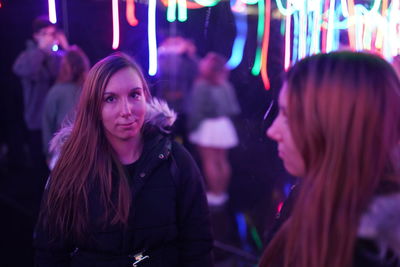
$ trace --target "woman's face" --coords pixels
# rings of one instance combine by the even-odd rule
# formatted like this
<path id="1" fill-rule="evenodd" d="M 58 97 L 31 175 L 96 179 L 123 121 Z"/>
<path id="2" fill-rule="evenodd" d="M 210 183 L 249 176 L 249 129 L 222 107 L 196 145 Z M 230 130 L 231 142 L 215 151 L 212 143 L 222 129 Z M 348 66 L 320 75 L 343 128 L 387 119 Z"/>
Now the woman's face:
<path id="1" fill-rule="evenodd" d="M 146 101 L 144 93 L 144 86 L 138 74 L 133 68 L 127 67 L 115 73 L 110 79 L 107 85 L 103 96 L 102 113 L 101 112 L 103 126 L 105 130 L 106 136 L 111 145 L 122 142 L 126 142 L 133 141 L 141 137 L 141 129 L 144 123 L 144 119 L 146 111 Z"/>
<path id="2" fill-rule="evenodd" d="M 304 161 L 300 153 L 295 144 L 289 127 L 287 115 L 288 109 L 287 105 L 288 101 L 288 91 L 287 86 L 285 83 L 279 95 L 279 112 L 273 123 L 266 133 L 268 137 L 272 139 L 277 142 L 278 146 L 278 150 L 279 156 L 283 161 L 285 167 L 287 171 L 291 174 L 295 176 L 303 176 L 305 171 Z"/>

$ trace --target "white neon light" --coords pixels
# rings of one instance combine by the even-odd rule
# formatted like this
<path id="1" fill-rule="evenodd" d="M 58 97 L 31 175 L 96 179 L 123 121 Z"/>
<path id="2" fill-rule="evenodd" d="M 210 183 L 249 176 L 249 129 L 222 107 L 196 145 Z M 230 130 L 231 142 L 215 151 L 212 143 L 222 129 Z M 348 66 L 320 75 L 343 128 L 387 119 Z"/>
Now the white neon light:
<path id="1" fill-rule="evenodd" d="M 157 72 L 157 51 L 156 30 L 156 0 L 149 0 L 148 13 L 148 36 L 149 58 L 149 66 L 148 73 L 150 76 L 154 76 Z"/>
<path id="2" fill-rule="evenodd" d="M 49 21 L 54 24 L 58 23 L 57 22 L 57 20 L 56 9 L 55 0 L 48 0 L 48 5 Z"/>
<path id="3" fill-rule="evenodd" d="M 119 15 L 118 4 L 118 0 L 112 0 L 112 9 L 113 27 L 113 40 L 112 47 L 113 49 L 117 49 L 119 46 L 120 31 L 119 28 Z"/>

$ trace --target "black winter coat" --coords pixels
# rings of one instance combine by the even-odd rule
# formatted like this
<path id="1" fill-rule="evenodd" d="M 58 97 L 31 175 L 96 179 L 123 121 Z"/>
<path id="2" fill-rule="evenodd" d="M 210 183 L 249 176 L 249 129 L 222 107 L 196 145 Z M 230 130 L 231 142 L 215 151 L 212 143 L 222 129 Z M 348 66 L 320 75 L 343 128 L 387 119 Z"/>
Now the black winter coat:
<path id="1" fill-rule="evenodd" d="M 159 134 L 153 135 L 145 140 L 145 144 L 142 155 L 134 165 L 127 168 L 131 175 L 130 180 L 132 196 L 132 203 L 128 223 L 128 229 L 124 230 L 121 226 L 109 226 L 104 229 L 97 223 L 95 218 L 101 215 L 102 211 L 96 203 L 96 190 L 90 199 L 91 217 L 91 224 L 87 239 L 76 241 L 68 240 L 56 242 L 51 242 L 45 231 L 41 227 L 37 227 L 34 238 L 34 243 L 36 250 L 36 263 L 38 267 L 59 266 L 84 267 L 118 267 L 132 266 L 136 259 L 145 258 L 136 266 L 141 267 L 149 266 L 154 267 L 200 266 L 204 267 L 212 266 L 211 254 L 212 244 L 208 209 L 203 187 L 202 178 L 198 168 L 191 156 L 184 147 L 175 142 L 171 141 L 169 137 Z"/>
<path id="2" fill-rule="evenodd" d="M 377 194 L 380 195 L 389 195 L 379 202 L 379 206 L 373 208 L 375 214 L 366 212 L 365 216 L 369 215 L 370 219 L 363 225 L 359 227 L 359 232 L 355 244 L 353 262 L 353 267 L 400 267 L 400 257 L 392 250 L 390 245 L 388 244 L 387 250 L 383 255 L 377 241 L 382 241 L 384 245 L 386 240 L 377 240 L 381 232 L 376 230 L 376 235 L 367 237 L 363 236 L 360 231 L 365 228 L 371 229 L 378 228 L 387 228 L 391 233 L 393 235 L 392 242 L 398 245 L 400 244 L 400 240 L 396 240 L 400 235 L 400 215 L 396 216 L 400 210 L 399 206 L 400 194 L 399 196 L 400 189 L 397 184 L 386 184 L 386 183 L 379 186 Z M 265 246 L 266 248 L 276 234 L 283 225 L 290 217 L 301 187 L 301 182 L 297 185 L 293 186 L 291 191 L 280 212 L 277 216 L 274 224 L 270 231 L 267 234 L 265 240 Z M 372 202 L 371 206 L 376 204 L 376 200 Z"/>

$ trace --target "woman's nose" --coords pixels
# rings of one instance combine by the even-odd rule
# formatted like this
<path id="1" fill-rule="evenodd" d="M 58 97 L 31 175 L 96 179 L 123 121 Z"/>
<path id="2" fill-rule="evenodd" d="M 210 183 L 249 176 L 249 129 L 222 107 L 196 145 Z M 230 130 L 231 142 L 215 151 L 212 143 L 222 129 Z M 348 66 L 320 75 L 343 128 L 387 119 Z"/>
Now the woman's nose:
<path id="1" fill-rule="evenodd" d="M 122 117 L 123 115 L 123 117 L 130 116 L 132 114 L 131 107 L 131 106 L 128 100 L 122 100 L 121 103 L 120 112 Z"/>
<path id="2" fill-rule="evenodd" d="M 271 126 L 266 130 L 266 136 L 275 141 L 279 141 L 281 137 L 281 134 L 279 132 L 277 120 L 277 117 L 273 122 Z"/>

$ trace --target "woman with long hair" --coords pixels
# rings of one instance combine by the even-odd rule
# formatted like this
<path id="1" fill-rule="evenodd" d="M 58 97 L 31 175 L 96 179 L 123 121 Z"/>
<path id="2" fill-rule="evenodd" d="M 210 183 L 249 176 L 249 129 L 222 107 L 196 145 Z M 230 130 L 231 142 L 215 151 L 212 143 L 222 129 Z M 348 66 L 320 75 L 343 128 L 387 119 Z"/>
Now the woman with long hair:
<path id="1" fill-rule="evenodd" d="M 399 170 L 400 112 L 400 82 L 390 64 L 377 56 L 365 53 L 335 52 L 335 53 L 315 55 L 298 62 L 287 72 L 287 78 L 279 97 L 279 113 L 273 124 L 267 131 L 267 135 L 278 143 L 278 151 L 288 172 L 295 176 L 300 177 L 297 195 L 291 215 L 278 231 L 266 249 L 261 259 L 260 266 L 308 267 L 399 266 L 400 246 L 400 177 Z"/>
<path id="2" fill-rule="evenodd" d="M 228 196 L 227 192 L 231 174 L 231 168 L 228 157 L 228 150 L 238 144 L 238 139 L 235 128 L 231 120 L 232 116 L 236 115 L 241 111 L 233 88 L 228 79 L 229 72 L 225 65 L 226 61 L 222 56 L 213 52 L 209 52 L 199 63 L 199 76 L 195 83 L 191 94 L 189 112 L 189 140 L 197 146 L 208 188 L 207 195 L 207 199 L 210 206 L 221 206 L 228 200 Z"/>
<path id="3" fill-rule="evenodd" d="M 165 104 L 153 99 L 139 66 L 121 52 L 107 57 L 97 63 L 89 72 L 83 87 L 73 126 L 62 129 L 53 142 L 60 142 L 61 152 L 46 186 L 39 219 L 35 232 L 36 262 L 39 266 L 211 266 L 210 253 L 212 247 L 206 199 L 199 170 L 190 155 L 184 148 L 169 137 L 169 130 L 177 116 Z"/>
<path id="4" fill-rule="evenodd" d="M 50 167 L 51 169 L 55 163 L 51 161 L 54 159 L 49 150 L 49 143 L 53 136 L 61 127 L 65 121 L 72 121 L 74 116 L 74 110 L 80 94 L 82 86 L 90 66 L 89 60 L 84 52 L 78 46 L 74 45 L 75 46 L 70 46 L 63 56 L 60 69 L 56 83 L 50 90 L 46 97 L 43 114 L 42 127 L 43 149 Z"/>

